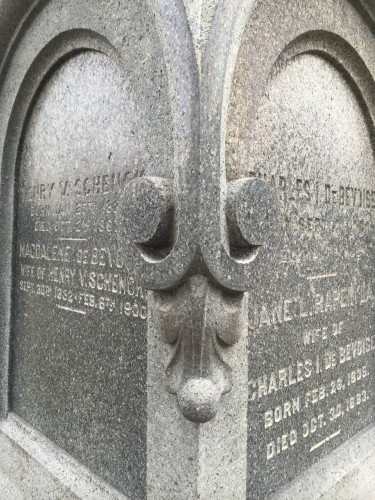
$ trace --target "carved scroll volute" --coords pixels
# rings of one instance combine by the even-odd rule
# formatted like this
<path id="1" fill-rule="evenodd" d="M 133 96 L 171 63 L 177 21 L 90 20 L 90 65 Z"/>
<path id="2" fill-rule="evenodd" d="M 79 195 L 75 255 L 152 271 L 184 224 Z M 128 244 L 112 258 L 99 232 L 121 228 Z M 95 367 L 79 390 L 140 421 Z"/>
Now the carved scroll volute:
<path id="1" fill-rule="evenodd" d="M 154 321 L 162 339 L 171 345 L 171 357 L 166 371 L 167 389 L 177 396 L 179 406 L 185 418 L 198 423 L 208 422 L 216 415 L 222 395 L 232 390 L 231 369 L 225 361 L 225 352 L 238 341 L 243 325 L 244 292 L 250 289 L 255 260 L 265 262 L 277 243 L 278 204 L 276 195 L 266 183 L 258 179 L 240 179 L 227 184 L 224 177 L 200 167 L 199 154 L 200 117 L 199 113 L 200 101 L 199 85 L 192 41 L 180 2 L 176 0 L 160 0 L 168 26 L 170 67 L 175 67 L 174 108 L 176 127 L 176 166 L 174 179 L 158 177 L 144 177 L 133 180 L 127 185 L 122 197 L 119 224 L 123 229 L 122 247 L 129 266 L 136 273 L 139 283 L 153 291 Z"/>
<path id="2" fill-rule="evenodd" d="M 226 289 L 246 292 L 250 290 L 255 270 L 260 276 L 263 270 L 273 262 L 280 238 L 280 219 L 281 209 L 277 195 L 267 183 L 257 178 L 235 178 L 236 173 L 234 165 L 231 178 L 227 180 L 226 148 L 228 107 L 230 102 L 232 88 L 230 84 L 236 64 L 236 53 L 242 40 L 239 36 L 247 22 L 248 11 L 241 1 L 234 0 L 230 2 L 220 2 L 215 15 L 214 24 L 206 48 L 202 66 L 203 77 L 200 84 L 201 118 L 200 124 L 201 162 L 205 168 L 205 183 L 200 192 L 201 210 L 205 217 L 201 220 L 200 243 L 201 251 L 205 262 L 211 274 Z M 257 81 L 247 95 L 251 103 L 257 96 L 262 94 L 266 81 Z M 253 3 L 248 2 L 249 9 Z"/>
<path id="3" fill-rule="evenodd" d="M 160 290 L 172 287 L 181 282 L 188 271 L 195 256 L 198 244 L 198 214 L 196 208 L 198 201 L 198 193 L 195 180 L 198 174 L 199 164 L 199 152 L 195 146 L 199 141 L 199 92 L 198 75 L 194 51 L 183 2 L 179 0 L 160 0 L 151 4 L 155 10 L 155 15 L 165 55 L 166 67 L 170 84 L 170 105 L 173 124 L 171 149 L 174 153 L 174 168 L 171 177 L 170 166 L 158 165 L 158 177 L 152 175 L 135 179 L 129 183 L 122 197 L 118 223 L 122 230 L 121 243 L 129 266 L 136 272 L 138 281 L 150 290 Z"/>

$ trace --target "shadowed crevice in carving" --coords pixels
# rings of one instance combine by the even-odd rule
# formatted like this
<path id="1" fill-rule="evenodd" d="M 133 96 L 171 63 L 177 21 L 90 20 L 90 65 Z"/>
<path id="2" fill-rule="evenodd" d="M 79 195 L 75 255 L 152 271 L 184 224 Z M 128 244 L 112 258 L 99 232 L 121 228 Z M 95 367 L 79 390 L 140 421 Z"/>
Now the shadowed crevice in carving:
<path id="1" fill-rule="evenodd" d="M 275 193 L 263 180 L 254 177 L 239 179 L 228 183 L 226 206 L 226 217 L 230 257 L 237 262 L 244 263 L 252 263 L 263 249 L 263 254 L 270 250 L 274 252 L 279 238 L 280 210 L 279 202 Z"/>
<path id="2" fill-rule="evenodd" d="M 195 254 L 195 259 L 185 273 L 183 285 L 174 284 L 170 290 L 154 292 L 155 325 L 164 341 L 174 346 L 174 352 L 167 368 L 168 390 L 177 396 L 179 406 L 184 416 L 193 422 L 204 423 L 215 417 L 219 407 L 221 396 L 231 390 L 231 370 L 223 358 L 224 351 L 237 342 L 242 328 L 244 291 L 234 292 L 233 288 L 223 285 L 219 279 L 231 280 L 231 269 L 241 263 L 251 265 L 261 251 L 264 261 L 274 252 L 279 240 L 279 204 L 275 193 L 263 180 L 256 178 L 245 178 L 230 182 L 227 194 L 226 213 L 227 247 L 233 252 L 222 267 L 220 277 L 214 276 L 208 269 L 200 248 Z M 175 212 L 173 187 L 170 181 L 162 178 L 144 177 L 133 180 L 128 184 L 123 196 L 119 225 L 123 227 L 130 244 L 135 246 L 144 259 L 149 263 L 161 248 L 168 248 L 168 242 L 173 241 L 175 224 L 174 217 Z"/>
<path id="3" fill-rule="evenodd" d="M 121 207 L 122 213 L 118 215 L 123 218 L 127 223 L 125 227 L 126 232 L 131 235 L 134 244 L 147 262 L 157 262 L 167 257 L 170 253 L 173 247 L 175 240 L 175 209 L 173 187 L 172 182 L 166 179 L 155 177 L 140 177 L 129 182 L 121 203 Z M 120 219 L 120 226 L 122 223 Z"/>
<path id="4" fill-rule="evenodd" d="M 180 408 L 184 416 L 191 421 L 202 423 L 211 420 L 217 414 L 221 396 L 231 390 L 231 370 L 223 358 L 226 349 L 238 341 L 242 327 L 243 294 L 231 294 L 215 287 L 203 276 L 195 275 L 185 284 L 171 292 L 154 292 L 155 315 L 156 327 L 161 333 L 163 340 L 175 348 L 167 369 L 168 390 L 177 396 Z"/>

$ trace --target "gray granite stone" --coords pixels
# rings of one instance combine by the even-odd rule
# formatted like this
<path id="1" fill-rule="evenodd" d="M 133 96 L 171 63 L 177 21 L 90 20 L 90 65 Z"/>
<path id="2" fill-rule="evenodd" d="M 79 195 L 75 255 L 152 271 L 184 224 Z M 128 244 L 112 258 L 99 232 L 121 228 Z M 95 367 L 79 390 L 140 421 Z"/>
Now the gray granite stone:
<path id="1" fill-rule="evenodd" d="M 2 237 L 0 241 L 0 443 L 0 495 L 17 497 L 57 498 L 243 499 L 288 498 L 305 493 L 309 497 L 341 498 L 349 490 L 366 495 L 372 488 L 373 455 L 375 317 L 374 246 L 375 175 L 374 170 L 375 66 L 374 1 L 324 0 L 261 0 L 149 0 L 145 1 L 55 0 L 0 2 L 0 140 Z"/>
<path id="2" fill-rule="evenodd" d="M 121 194 L 127 181 L 142 175 L 158 175 L 161 165 L 166 176 L 172 167 L 171 120 L 165 64 L 153 17 L 147 6 L 136 2 L 123 5 L 68 2 L 38 4 L 13 51 L 2 92 L 3 127 L 8 127 L 3 176 L 17 178 L 17 187 L 14 194 L 16 227 L 13 250 L 14 260 L 9 408 L 43 433 L 81 462 L 132 498 L 143 498 L 146 492 L 147 378 L 147 293 L 127 264 L 117 237 L 117 215 Z M 10 191 L 4 186 L 2 202 L 10 210 Z M 16 166 L 10 159 L 12 146 L 17 148 Z M 11 125 L 7 125 L 7 110 L 12 108 Z M 19 139 L 11 141 L 9 136 L 18 133 Z"/>
<path id="3" fill-rule="evenodd" d="M 367 24 L 353 7 L 344 2 L 310 2 L 310 16 L 301 10 L 301 2 L 276 3 L 262 2 L 253 11 L 243 33 L 234 71 L 232 88 L 229 98 L 226 134 L 226 170 L 228 179 L 256 176 L 269 183 L 279 195 L 282 219 L 280 244 L 268 269 L 257 269 L 249 283 L 249 328 L 248 498 L 258 498 L 268 494 L 373 421 L 374 417 L 374 286 L 372 275 L 374 244 L 374 183 L 373 124 L 369 116 L 374 116 L 374 40 Z"/>
<path id="4" fill-rule="evenodd" d="M 0 490 L 1 498 L 5 500 L 35 500 L 43 500 L 58 499 L 71 500 L 79 498 L 89 498 L 93 500 L 123 500 L 127 498 L 116 490 L 104 483 L 102 479 L 88 470 L 49 440 L 44 435 L 33 429 L 21 419 L 14 415 L 10 415 L 6 422 L 0 423 Z"/>

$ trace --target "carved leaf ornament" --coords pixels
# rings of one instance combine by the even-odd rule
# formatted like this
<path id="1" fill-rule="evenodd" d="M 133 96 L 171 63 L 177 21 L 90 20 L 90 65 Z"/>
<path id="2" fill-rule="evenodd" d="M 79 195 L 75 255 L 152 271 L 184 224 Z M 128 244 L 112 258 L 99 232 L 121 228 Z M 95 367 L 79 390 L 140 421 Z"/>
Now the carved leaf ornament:
<path id="1" fill-rule="evenodd" d="M 176 395 L 181 411 L 186 418 L 199 424 L 212 420 L 217 413 L 222 395 L 232 390 L 231 370 L 224 359 L 226 351 L 237 342 L 243 330 L 244 306 L 244 293 L 251 289 L 251 274 L 260 261 L 266 262 L 274 252 L 278 242 L 279 204 L 277 196 L 270 186 L 259 178 L 244 178 L 228 182 L 221 173 L 209 179 L 201 163 L 199 147 L 201 132 L 198 118 L 200 105 L 199 88 L 193 44 L 176 26 L 182 17 L 178 2 L 162 2 L 169 15 L 164 17 L 169 22 L 170 44 L 190 68 L 190 74 L 184 71 L 185 78 L 178 80 L 174 89 L 179 103 L 190 101 L 190 105 L 176 110 L 175 123 L 179 128 L 174 179 L 155 177 L 140 177 L 129 182 L 122 196 L 120 222 L 123 232 L 123 247 L 130 266 L 144 286 L 153 291 L 155 325 L 163 341 L 171 345 L 173 350 L 166 372 L 168 391 Z M 216 196 L 216 202 L 208 205 L 206 201 Z"/>

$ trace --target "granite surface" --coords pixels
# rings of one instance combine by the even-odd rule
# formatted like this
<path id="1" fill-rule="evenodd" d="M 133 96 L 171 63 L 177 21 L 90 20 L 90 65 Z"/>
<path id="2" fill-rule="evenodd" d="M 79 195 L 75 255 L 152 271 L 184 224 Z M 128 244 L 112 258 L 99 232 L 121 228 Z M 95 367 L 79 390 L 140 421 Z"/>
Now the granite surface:
<path id="1" fill-rule="evenodd" d="M 30 448 L 32 440 L 48 447 L 48 466 L 60 448 L 112 487 L 110 495 L 137 499 L 206 498 L 265 499 L 289 482 L 304 477 L 309 466 L 317 467 L 349 443 L 363 443 L 361 431 L 374 420 L 375 285 L 374 280 L 375 179 L 374 175 L 375 55 L 373 3 L 338 0 L 303 0 L 159 1 L 45 0 L 21 6 L 0 0 L 0 29 L 0 111 L 1 190 L 0 212 L 3 234 L 0 244 L 0 410 L 4 447 L 17 438 L 13 431 L 21 428 L 30 456 L 42 456 Z M 54 473 L 50 467 L 41 484 L 51 484 L 51 496 L 64 494 Z M 2 488 L 21 498 L 24 488 L 4 479 Z M 365 471 L 373 468 L 372 458 L 361 450 Z M 324 490 L 328 498 L 335 493 L 334 482 Z M 351 473 L 360 482 L 366 471 Z"/>
<path id="2" fill-rule="evenodd" d="M 27 112 L 22 128 L 17 163 L 15 262 L 13 280 L 14 298 L 12 316 L 10 409 L 131 498 L 144 498 L 146 489 L 147 369 L 147 292 L 129 267 L 118 240 L 117 215 L 124 186 L 132 179 L 148 174 L 158 175 L 161 164 L 166 174 L 171 165 L 170 130 L 170 110 L 167 100 L 167 87 L 161 49 L 147 9 L 135 3 L 116 10 L 110 3 L 103 9 L 71 3 L 54 2 L 41 10 L 19 45 L 16 57 L 31 57 L 60 30 L 66 32 L 36 58 L 28 76 L 24 80 L 25 93 L 29 93 Z M 85 32 L 65 31 L 74 26 L 79 16 Z M 38 32 L 43 19 L 54 19 L 51 28 Z M 118 30 L 107 27 L 107 22 L 117 20 Z M 102 33 L 90 33 L 89 26 Z M 159 131 L 160 121 L 166 125 Z"/>
<path id="3" fill-rule="evenodd" d="M 301 16 L 300 1 L 286 4 L 263 2 L 254 11 L 244 33 L 235 68 L 229 104 L 226 143 L 226 171 L 229 179 L 254 176 L 267 182 L 278 193 L 282 220 L 279 245 L 269 270 L 258 269 L 249 285 L 249 310 L 248 498 L 255 498 L 270 493 L 373 421 L 375 408 L 373 390 L 375 337 L 374 324 L 375 289 L 373 279 L 374 252 L 375 196 L 373 139 L 374 82 L 370 72 L 374 67 L 372 34 L 355 9 L 342 2 L 313 2 L 314 16 Z M 278 34 L 271 40 L 268 34 L 272 27 Z"/>

